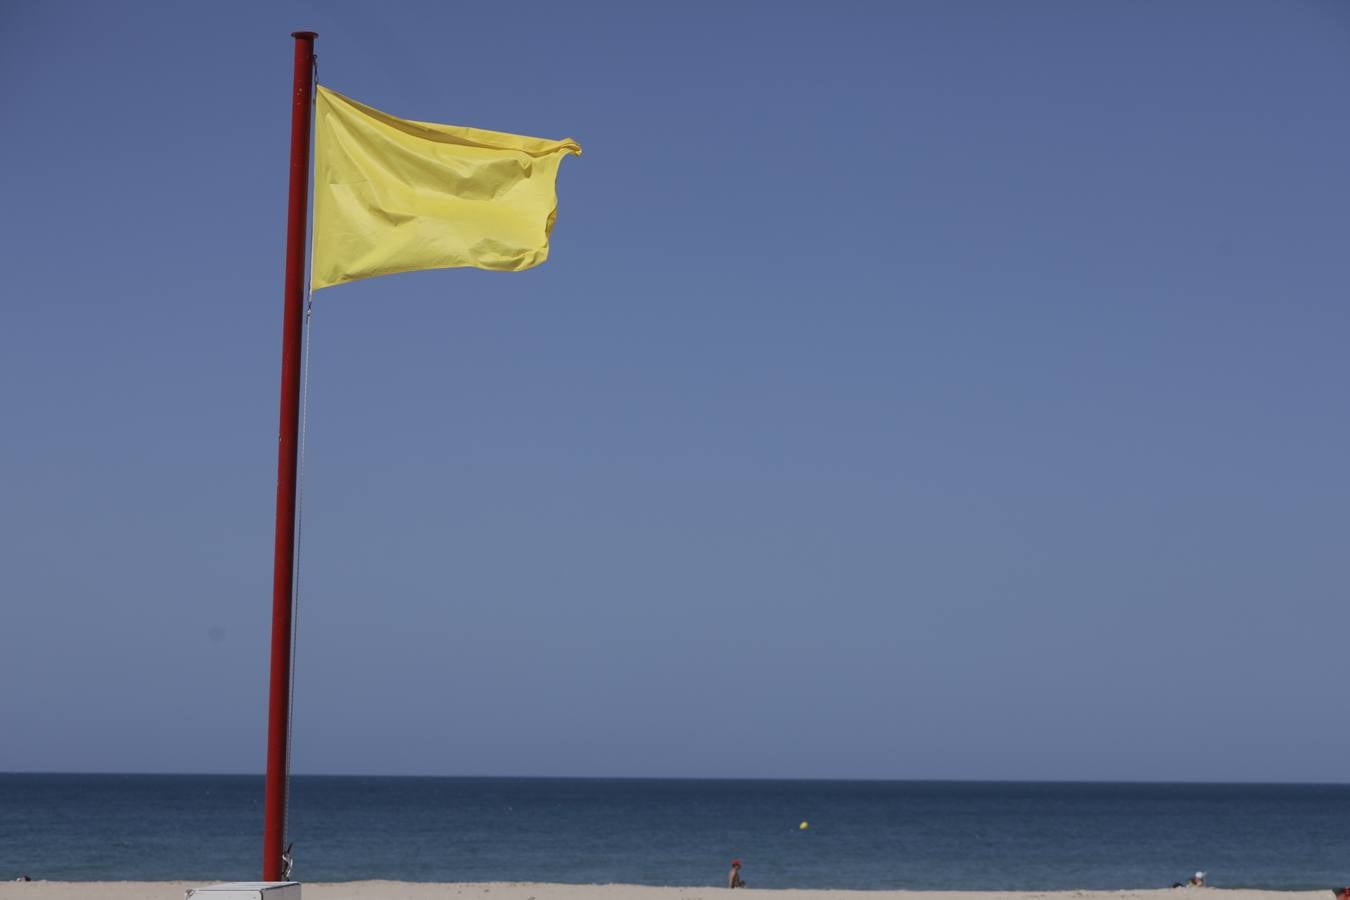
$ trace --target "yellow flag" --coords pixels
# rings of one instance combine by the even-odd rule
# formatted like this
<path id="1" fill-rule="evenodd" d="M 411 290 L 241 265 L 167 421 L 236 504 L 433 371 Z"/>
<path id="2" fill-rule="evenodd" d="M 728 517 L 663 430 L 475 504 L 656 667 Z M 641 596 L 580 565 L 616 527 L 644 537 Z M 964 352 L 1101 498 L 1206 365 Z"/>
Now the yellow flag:
<path id="1" fill-rule="evenodd" d="M 555 141 L 464 127 L 401 120 L 320 86 L 316 94 L 313 249 L 311 290 L 369 277 L 413 270 L 467 266 L 504 271 L 525 270 L 546 261 L 557 204 L 555 181 L 562 157 L 582 152 L 574 140 Z"/>

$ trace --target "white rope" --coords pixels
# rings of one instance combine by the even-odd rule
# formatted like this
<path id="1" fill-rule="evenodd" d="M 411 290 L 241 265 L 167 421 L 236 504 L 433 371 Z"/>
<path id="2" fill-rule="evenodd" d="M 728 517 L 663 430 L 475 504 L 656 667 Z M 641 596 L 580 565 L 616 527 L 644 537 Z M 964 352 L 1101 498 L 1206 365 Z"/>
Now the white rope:
<path id="1" fill-rule="evenodd" d="M 294 702 L 296 675 L 296 659 L 301 591 L 301 560 L 303 548 L 304 468 L 307 432 L 309 393 L 309 376 L 312 330 L 312 296 L 307 284 L 304 318 L 304 341 L 301 392 L 301 416 L 297 468 L 297 488 L 295 550 L 295 559 L 293 573 L 293 610 L 291 636 L 291 672 L 287 722 L 287 750 L 285 771 L 286 783 L 283 822 L 283 879 L 289 879 L 293 858 L 290 851 L 292 845 L 286 840 L 289 834 L 290 786 Z"/>

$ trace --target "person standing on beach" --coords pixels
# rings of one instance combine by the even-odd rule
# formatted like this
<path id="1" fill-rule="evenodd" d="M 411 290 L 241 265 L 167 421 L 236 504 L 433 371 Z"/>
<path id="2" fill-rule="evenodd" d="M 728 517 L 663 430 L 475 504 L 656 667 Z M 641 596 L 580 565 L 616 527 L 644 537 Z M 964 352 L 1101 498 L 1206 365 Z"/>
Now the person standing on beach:
<path id="1" fill-rule="evenodd" d="M 731 863 L 731 869 L 728 875 L 727 882 L 728 889 L 742 888 L 747 885 L 740 876 L 741 861 L 738 859 L 733 859 Z"/>

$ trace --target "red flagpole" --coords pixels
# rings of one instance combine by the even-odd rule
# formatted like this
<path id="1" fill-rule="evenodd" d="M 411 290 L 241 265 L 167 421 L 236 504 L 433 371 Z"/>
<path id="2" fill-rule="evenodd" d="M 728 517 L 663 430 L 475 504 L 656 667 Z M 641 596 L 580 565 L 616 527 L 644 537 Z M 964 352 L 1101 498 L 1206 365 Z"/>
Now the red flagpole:
<path id="1" fill-rule="evenodd" d="M 297 446 L 302 345 L 313 83 L 314 32 L 294 32 L 294 77 L 292 97 L 291 149 L 279 434 L 268 738 L 263 842 L 263 881 L 281 881 L 282 877 L 286 811 L 294 567 Z"/>

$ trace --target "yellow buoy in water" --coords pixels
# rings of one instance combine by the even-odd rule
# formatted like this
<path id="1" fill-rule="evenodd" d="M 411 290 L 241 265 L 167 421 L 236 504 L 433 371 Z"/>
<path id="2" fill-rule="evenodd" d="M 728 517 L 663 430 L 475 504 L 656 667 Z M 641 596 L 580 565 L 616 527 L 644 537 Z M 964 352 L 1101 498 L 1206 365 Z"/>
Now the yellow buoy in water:
<path id="1" fill-rule="evenodd" d="M 799 830 L 806 830 L 809 826 L 807 821 L 802 821 L 799 826 Z"/>

